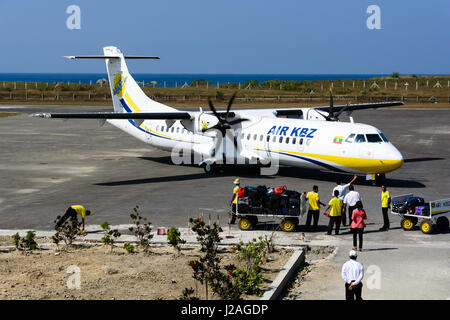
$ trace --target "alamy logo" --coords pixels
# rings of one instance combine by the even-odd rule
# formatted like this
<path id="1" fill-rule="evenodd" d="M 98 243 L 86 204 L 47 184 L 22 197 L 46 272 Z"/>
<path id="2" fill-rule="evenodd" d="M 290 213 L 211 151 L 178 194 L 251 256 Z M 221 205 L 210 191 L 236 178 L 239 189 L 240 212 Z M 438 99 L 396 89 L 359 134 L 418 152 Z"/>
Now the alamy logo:
<path id="1" fill-rule="evenodd" d="M 71 5 L 67 7 L 66 12 L 66 13 L 71 15 L 66 19 L 66 25 L 69 30 L 80 29 L 81 29 L 81 10 L 79 6 L 75 5 Z"/>
<path id="2" fill-rule="evenodd" d="M 371 5 L 367 8 L 366 13 L 368 14 L 372 14 L 367 18 L 366 23 L 366 25 L 369 30 L 377 30 L 381 29 L 381 10 L 379 6 L 375 5 Z"/>

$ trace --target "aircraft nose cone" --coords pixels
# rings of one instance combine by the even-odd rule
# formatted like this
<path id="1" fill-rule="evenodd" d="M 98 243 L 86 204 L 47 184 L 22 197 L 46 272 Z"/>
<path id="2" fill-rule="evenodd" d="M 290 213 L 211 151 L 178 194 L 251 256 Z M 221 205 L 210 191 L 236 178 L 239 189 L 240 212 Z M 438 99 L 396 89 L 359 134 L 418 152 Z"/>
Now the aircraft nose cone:
<path id="1" fill-rule="evenodd" d="M 391 153 L 391 155 L 390 160 L 386 161 L 384 164 L 385 167 L 387 171 L 385 172 L 393 171 L 399 168 L 403 165 L 404 159 L 401 153 L 394 147 L 393 148 L 390 153 Z"/>

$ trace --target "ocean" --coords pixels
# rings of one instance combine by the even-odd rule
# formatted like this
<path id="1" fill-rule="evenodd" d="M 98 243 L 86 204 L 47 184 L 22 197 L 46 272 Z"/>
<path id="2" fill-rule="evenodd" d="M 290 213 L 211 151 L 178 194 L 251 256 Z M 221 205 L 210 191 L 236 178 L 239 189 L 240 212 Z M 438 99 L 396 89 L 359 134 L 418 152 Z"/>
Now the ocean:
<path id="1" fill-rule="evenodd" d="M 365 79 L 374 77 L 391 76 L 384 74 L 144 74 L 137 73 L 132 75 L 135 80 L 139 82 L 143 81 L 147 84 L 153 81 L 157 82 L 156 87 L 178 87 L 186 84 L 190 85 L 196 81 L 202 79 L 210 82 L 211 85 L 234 83 L 244 83 L 248 81 L 257 79 L 259 82 L 276 79 L 301 81 L 356 79 Z M 107 78 L 107 73 L 0 73 L 0 81 L 35 82 L 54 83 L 59 82 L 80 83 L 84 84 L 95 83 L 98 79 Z"/>

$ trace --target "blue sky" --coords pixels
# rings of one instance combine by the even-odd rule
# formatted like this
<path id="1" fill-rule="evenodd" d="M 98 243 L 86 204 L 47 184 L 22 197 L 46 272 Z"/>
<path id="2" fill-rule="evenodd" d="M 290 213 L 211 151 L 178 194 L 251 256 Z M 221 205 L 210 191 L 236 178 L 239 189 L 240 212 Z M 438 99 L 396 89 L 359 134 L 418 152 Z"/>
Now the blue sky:
<path id="1" fill-rule="evenodd" d="M 101 54 L 103 46 L 112 45 L 118 46 L 124 53 L 132 55 L 157 55 L 161 57 L 160 61 L 129 62 L 130 70 L 135 73 L 214 73 L 331 74 L 335 73 L 366 74 L 390 73 L 396 71 L 405 74 L 450 74 L 450 0 L 411 1 L 399 0 L 347 0 L 343 1 L 329 0 L 304 1 L 294 0 L 267 1 L 245 0 L 163 0 L 159 1 L 49 0 L 0 0 L 1 55 L 0 72 L 105 72 L 104 63 L 97 61 L 70 61 L 60 58 L 64 55 Z M 81 8 L 81 30 L 70 30 L 66 27 L 67 7 L 74 4 Z M 365 24 L 370 15 L 365 12 L 369 5 L 378 5 L 381 10 L 381 30 L 369 30 Z"/>

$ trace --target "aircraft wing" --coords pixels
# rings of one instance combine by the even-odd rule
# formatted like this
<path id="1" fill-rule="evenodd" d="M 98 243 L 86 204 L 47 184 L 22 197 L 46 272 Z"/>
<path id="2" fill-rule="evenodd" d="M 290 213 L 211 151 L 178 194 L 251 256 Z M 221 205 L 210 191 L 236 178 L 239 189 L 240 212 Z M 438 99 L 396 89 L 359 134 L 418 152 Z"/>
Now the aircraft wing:
<path id="1" fill-rule="evenodd" d="M 391 107 L 395 106 L 404 105 L 404 102 L 400 101 L 396 101 L 392 102 L 368 103 L 361 104 L 357 104 L 339 105 L 333 106 L 334 112 L 339 113 L 344 111 L 351 112 L 356 110 L 373 109 L 387 107 Z M 302 114 L 302 109 L 292 108 L 288 108 L 284 109 L 276 109 L 276 116 L 293 116 Z M 320 106 L 311 108 L 316 110 L 325 112 L 329 112 L 330 108 L 329 106 Z"/>
<path id="2" fill-rule="evenodd" d="M 193 119 L 194 116 L 188 112 L 151 112 L 129 113 L 103 112 L 97 113 L 90 112 L 92 113 L 40 113 L 31 115 L 34 117 L 49 118 L 72 119 L 123 119 L 127 120 L 131 119 L 156 120 L 188 120 Z"/>
<path id="3" fill-rule="evenodd" d="M 356 104 L 342 105 L 333 106 L 335 112 L 337 112 L 341 111 L 345 108 L 345 111 L 350 111 L 369 109 L 373 109 L 385 107 L 391 107 L 395 106 L 404 105 L 404 102 L 400 101 L 395 101 L 391 102 L 369 103 L 360 104 Z M 324 111 L 328 112 L 330 107 L 329 106 L 326 106 L 322 107 L 315 107 L 313 108 L 320 111 Z"/>

